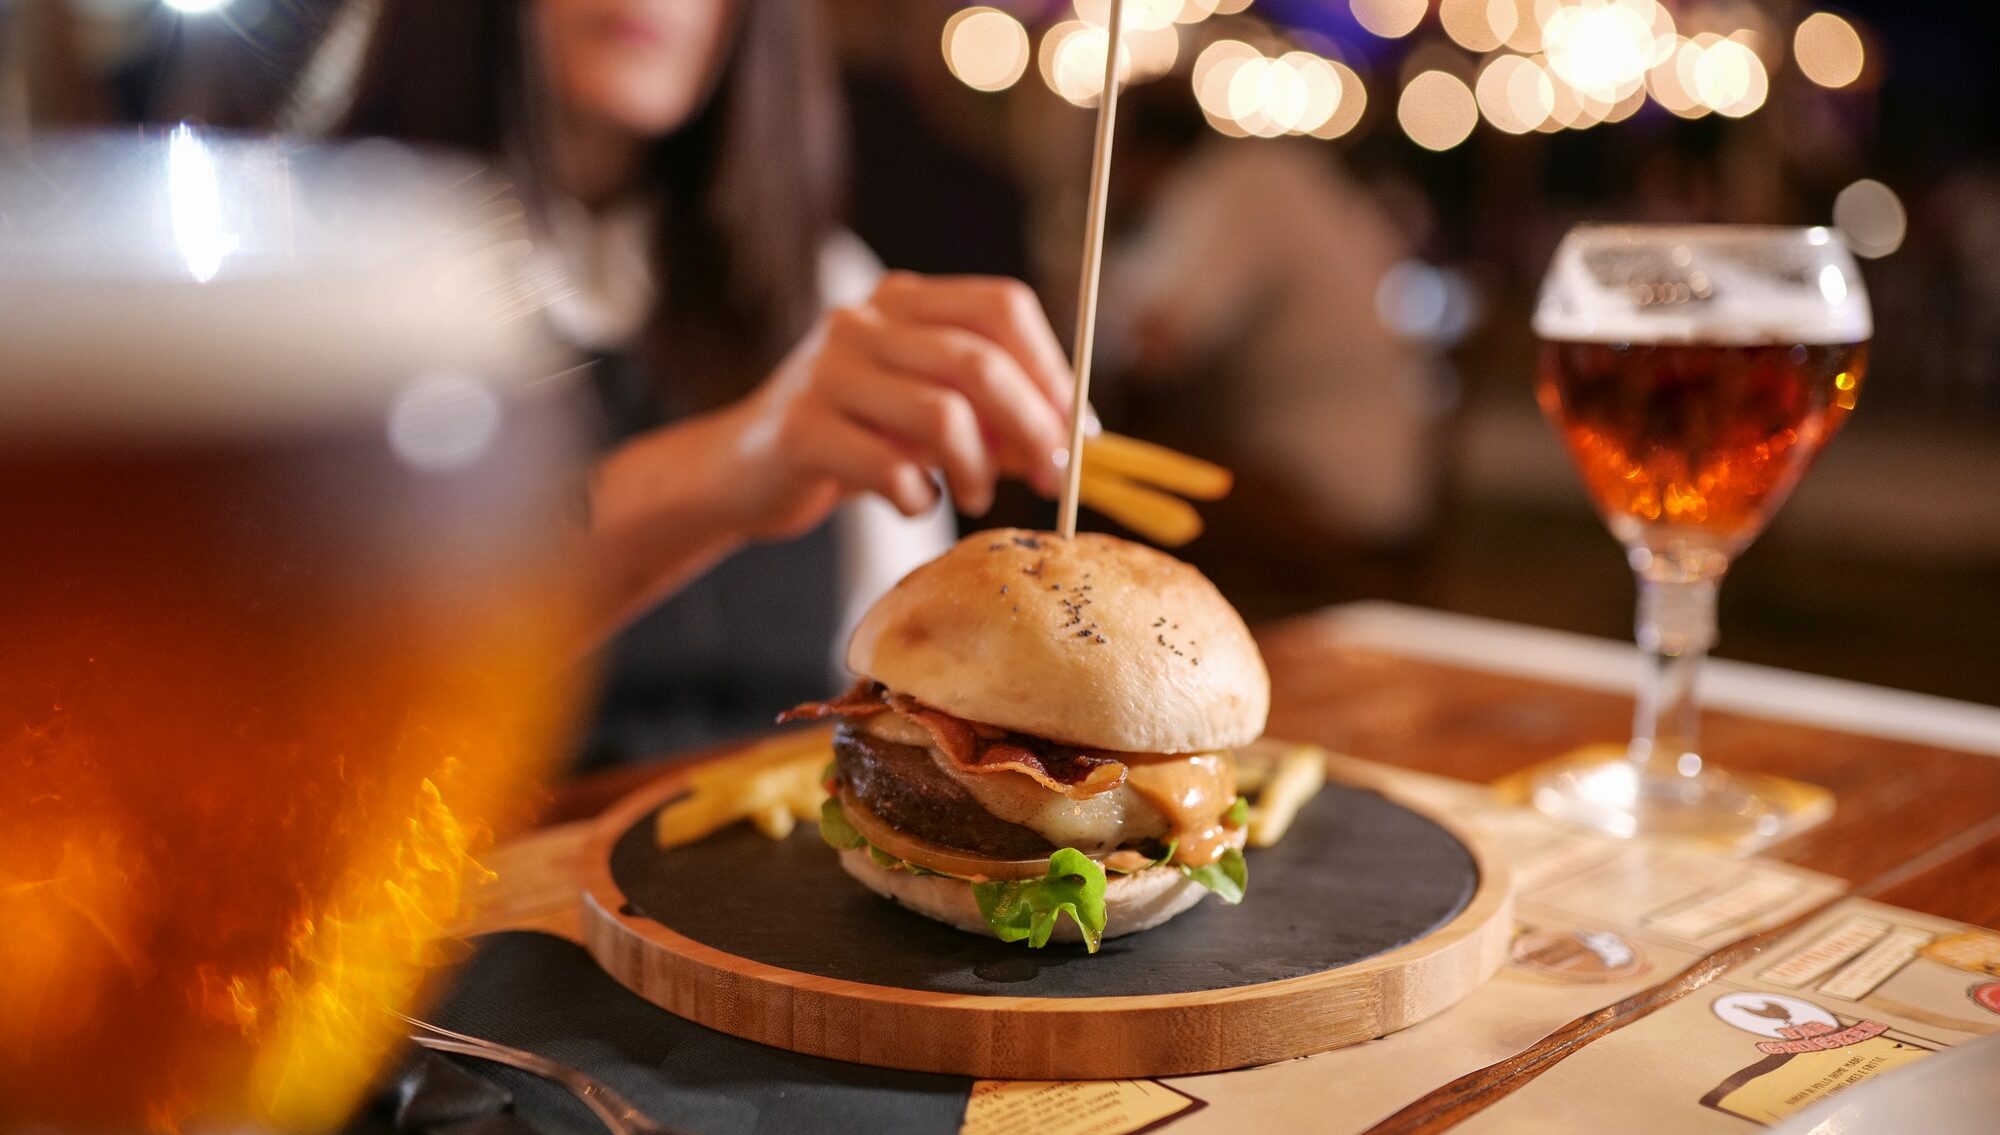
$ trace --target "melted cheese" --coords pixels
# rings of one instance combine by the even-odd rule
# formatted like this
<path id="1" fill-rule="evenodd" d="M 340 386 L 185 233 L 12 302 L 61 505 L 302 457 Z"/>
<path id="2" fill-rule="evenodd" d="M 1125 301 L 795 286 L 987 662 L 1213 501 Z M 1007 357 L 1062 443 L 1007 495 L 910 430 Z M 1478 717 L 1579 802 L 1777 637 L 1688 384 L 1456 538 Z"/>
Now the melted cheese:
<path id="1" fill-rule="evenodd" d="M 876 713 L 855 723 L 857 728 L 884 741 L 925 749 L 941 771 L 966 788 L 985 809 L 1001 819 L 1033 830 L 1058 847 L 1072 847 L 1087 854 L 1099 854 L 1142 839 L 1164 837 L 1168 829 L 1165 819 L 1146 800 L 1123 787 L 1077 799 L 1053 792 L 1023 773 L 1009 770 L 969 774 L 938 749 L 928 730 L 898 713 Z"/>
<path id="2" fill-rule="evenodd" d="M 928 730 L 899 714 L 888 711 L 859 720 L 856 727 L 885 741 L 927 749 L 939 768 L 963 786 L 994 816 L 1036 831 L 1057 847 L 1073 847 L 1087 854 L 1102 854 L 1147 839 L 1178 840 L 1175 862 L 1197 868 L 1214 862 L 1232 842 L 1232 833 L 1221 821 L 1237 793 L 1233 759 L 1222 753 L 1127 757 L 1127 782 L 1118 788 L 1078 800 L 1053 793 L 1022 773 L 1008 771 L 968 774 L 936 748 Z"/>
<path id="3" fill-rule="evenodd" d="M 946 756 L 932 749 L 932 756 L 938 767 L 963 786 L 994 816 L 1036 831 L 1056 847 L 1072 847 L 1088 855 L 1107 852 L 1138 840 L 1163 836 L 1168 826 L 1158 811 L 1126 785 L 1087 797 L 1072 798 L 1050 791 L 1023 773 L 1008 771 L 967 774 Z"/>
<path id="4" fill-rule="evenodd" d="M 1128 763 L 1127 786 L 1165 818 L 1169 838 L 1179 841 L 1174 862 L 1197 868 L 1215 862 L 1229 845 L 1231 833 L 1221 820 L 1236 797 L 1235 768 L 1228 754 L 1208 753 L 1135 759 Z"/>
<path id="5" fill-rule="evenodd" d="M 928 749 L 934 747 L 934 740 L 930 732 L 921 725 L 893 711 L 885 711 L 862 718 L 853 724 L 858 730 L 890 743 Z"/>

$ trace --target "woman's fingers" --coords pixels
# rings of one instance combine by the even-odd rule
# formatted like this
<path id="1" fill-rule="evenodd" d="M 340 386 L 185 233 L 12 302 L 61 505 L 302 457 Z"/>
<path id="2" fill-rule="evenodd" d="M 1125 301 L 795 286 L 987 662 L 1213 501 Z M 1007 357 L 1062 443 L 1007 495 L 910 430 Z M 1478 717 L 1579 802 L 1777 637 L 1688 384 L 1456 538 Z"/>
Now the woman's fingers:
<path id="1" fill-rule="evenodd" d="M 984 514 L 991 506 L 999 470 L 982 434 L 980 418 L 969 399 L 955 389 L 918 377 L 893 372 L 867 361 L 851 359 L 842 369 L 839 380 L 826 383 L 820 393 L 840 411 L 878 433 L 887 434 L 900 448 L 917 453 L 944 470 L 956 507 L 970 515 Z"/>
<path id="2" fill-rule="evenodd" d="M 869 347 L 875 359 L 892 370 L 916 374 L 963 397 L 970 404 L 985 435 L 993 439 L 1009 472 L 1028 480 L 1043 493 L 1054 493 L 1059 479 L 1054 452 L 1066 443 L 1065 425 L 1015 359 L 988 340 L 958 328 L 906 323 L 888 323 L 870 339 Z"/>
<path id="3" fill-rule="evenodd" d="M 1002 277 L 964 276 L 926 276 L 892 271 L 878 287 L 870 304 L 891 318 L 910 322 L 956 326 L 976 333 L 1008 351 L 1058 414 L 1061 422 L 1067 423 L 1074 388 L 1071 367 L 1032 290 L 1019 281 Z"/>
<path id="4" fill-rule="evenodd" d="M 920 464 L 891 441 L 853 421 L 831 405 L 800 405 L 793 406 L 794 418 L 784 440 L 793 466 L 813 474 L 831 477 L 849 487 L 875 493 L 891 501 L 905 516 L 918 516 L 936 504 L 938 491 Z"/>

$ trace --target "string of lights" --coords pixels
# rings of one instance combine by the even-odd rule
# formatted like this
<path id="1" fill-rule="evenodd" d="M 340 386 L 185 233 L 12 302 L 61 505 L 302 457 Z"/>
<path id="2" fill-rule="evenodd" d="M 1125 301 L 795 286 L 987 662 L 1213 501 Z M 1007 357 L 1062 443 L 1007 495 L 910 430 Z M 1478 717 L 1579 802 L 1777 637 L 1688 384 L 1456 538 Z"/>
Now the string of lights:
<path id="1" fill-rule="evenodd" d="M 1649 103 L 1683 119 L 1745 119 L 1767 106 L 1774 81 L 1794 78 L 1828 90 L 1870 88 L 1879 80 L 1865 29 L 1833 12 L 1813 11 L 1788 27 L 1754 3 L 1712 0 L 1334 0 L 1314 7 L 1271 0 L 1127 0 L 1118 72 L 1123 82 L 1185 81 L 1211 128 L 1228 137 L 1339 139 L 1363 127 L 1374 87 L 1393 87 L 1390 116 L 1411 144 L 1443 152 L 1465 143 L 1481 125 L 1507 135 L 1584 130 L 1629 120 Z M 1047 89 L 1077 106 L 1094 106 L 1105 71 L 1107 0 L 1071 0 L 1061 18 L 1051 19 L 1045 2 L 1021 17 L 998 6 L 963 7 L 947 20 L 941 41 L 951 74 L 978 91 L 1005 91 L 1034 69 Z M 1907 223 L 1902 203 L 1886 184 L 1859 181 L 1843 192 L 1836 219 L 1860 256 L 1883 256 L 1900 246 Z M 1339 16 L 1333 35 L 1323 19 L 1295 26 L 1303 11 Z"/>
<path id="2" fill-rule="evenodd" d="M 1764 107 L 1775 71 L 1790 63 L 1806 81 L 1831 89 L 1853 86 L 1866 75 L 1870 57 L 1860 28 L 1833 12 L 1811 12 L 1785 38 L 1763 10 L 1746 4 L 1688 6 L 1680 18 L 1662 0 L 1440 0 L 1348 0 L 1355 35 L 1386 41 L 1416 38 L 1432 22 L 1443 36 L 1425 38 L 1418 51 L 1463 49 L 1456 66 L 1425 66 L 1406 75 L 1394 102 L 1396 120 L 1412 142 L 1441 151 L 1465 142 L 1479 122 L 1509 134 L 1585 129 L 1630 118 L 1649 101 L 1682 118 L 1749 116 Z M 1194 53 L 1187 79 L 1211 126 L 1229 136 L 1338 138 L 1359 124 L 1371 92 L 1336 42 L 1323 36 L 1293 34 L 1279 23 L 1260 19 L 1232 20 L 1229 34 L 1205 28 L 1215 16 L 1260 15 L 1247 0 L 1130 0 L 1119 68 L 1126 82 L 1141 83 L 1172 75 L 1185 52 Z M 1072 16 L 1047 25 L 1036 48 L 1027 24 L 1001 7 L 981 6 L 958 10 L 944 25 L 943 54 L 951 73 L 976 90 L 1001 91 L 1021 80 L 1032 57 L 1047 88 L 1075 105 L 1092 106 L 1099 95 L 1108 43 L 1103 30 L 1105 0 L 1073 0 Z"/>

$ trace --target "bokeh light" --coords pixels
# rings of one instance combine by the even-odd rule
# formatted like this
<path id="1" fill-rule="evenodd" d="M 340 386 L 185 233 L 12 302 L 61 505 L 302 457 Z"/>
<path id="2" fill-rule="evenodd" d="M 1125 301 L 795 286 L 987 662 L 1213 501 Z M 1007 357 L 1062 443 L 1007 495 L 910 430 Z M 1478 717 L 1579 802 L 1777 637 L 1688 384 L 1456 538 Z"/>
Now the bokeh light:
<path id="1" fill-rule="evenodd" d="M 1366 110 L 1368 99 L 1366 88 L 1360 75 L 1346 64 L 1338 60 L 1326 60 L 1328 67 L 1339 83 L 1340 97 L 1333 113 L 1323 125 L 1308 132 L 1312 137 L 1329 140 L 1341 137 L 1349 133 L 1361 122 Z"/>
<path id="2" fill-rule="evenodd" d="M 1211 125 L 1227 134 L 1242 136 L 1248 134 L 1233 118 L 1229 102 L 1230 91 L 1236 72 L 1247 62 L 1262 58 L 1261 52 L 1246 42 L 1223 38 L 1212 43 L 1198 55 L 1192 68 L 1191 83 L 1197 101 Z"/>
<path id="3" fill-rule="evenodd" d="M 1649 70 L 1646 81 L 1646 90 L 1653 100 L 1676 116 L 1698 118 L 1710 113 L 1709 108 L 1702 104 L 1691 88 L 1694 65 L 1698 61 L 1701 49 L 1686 38 L 1678 38 L 1669 57 Z"/>
<path id="4" fill-rule="evenodd" d="M 1252 0 L 1185 0 L 1176 21 L 1182 23 L 1198 23 L 1214 15 L 1231 15 L 1241 13 L 1249 7 Z"/>
<path id="5" fill-rule="evenodd" d="M 1125 33 L 1171 27 L 1183 13 L 1183 0 L 1124 0 L 1121 30 Z M 1074 0 L 1073 7 L 1077 17 L 1087 23 L 1107 27 L 1109 20 L 1110 0 Z M 1205 18 L 1206 13 L 1200 13 L 1195 19 Z"/>
<path id="6" fill-rule="evenodd" d="M 1280 57 L 1278 62 L 1296 75 L 1303 94 L 1298 111 L 1287 128 L 1293 133 L 1310 133 L 1322 127 L 1333 117 L 1342 97 L 1343 79 L 1328 60 L 1307 51 L 1291 51 Z"/>
<path id="7" fill-rule="evenodd" d="M 1356 20 L 1365 30 L 1384 38 L 1399 38 L 1408 34 L 1416 28 L 1426 14 L 1428 7 L 1428 0 L 1351 0 L 1351 10 Z"/>
<path id="8" fill-rule="evenodd" d="M 1551 72 L 1584 95 L 1609 103 L 1620 101 L 1642 85 L 1646 72 L 1674 47 L 1672 17 L 1653 0 L 1592 0 L 1554 8 L 1542 23 L 1541 36 Z"/>
<path id="9" fill-rule="evenodd" d="M 1473 91 L 1459 78 L 1443 71 L 1429 70 L 1414 77 L 1404 89 L 1398 104 L 1397 117 L 1405 133 L 1419 146 L 1436 151 L 1447 150 L 1465 141 L 1478 121 L 1479 111 Z"/>
<path id="10" fill-rule="evenodd" d="M 1269 58 L 1257 48 L 1241 40 L 1223 39 L 1210 44 L 1194 61 L 1191 78 L 1195 98 L 1212 126 L 1225 135 L 1267 137 L 1308 134 L 1329 139 L 1349 131 L 1358 119 L 1365 96 L 1358 76 L 1343 65 L 1308 51 L 1294 50 Z"/>
<path id="11" fill-rule="evenodd" d="M 1856 255 L 1867 258 L 1879 258 L 1893 253 L 1902 245 L 1907 229 L 1907 212 L 1897 194 L 1884 183 L 1871 179 L 1863 179 L 1848 185 L 1836 197 L 1833 208 L 1833 220 Z"/>
<path id="12" fill-rule="evenodd" d="M 1650 101 L 1681 118 L 1746 117 L 1767 105 L 1773 77 L 1787 62 L 1783 29 L 1747 0 L 1706 0 L 1685 5 L 1664 0 L 1437 0 L 1436 15 L 1443 34 L 1424 37 L 1400 56 L 1396 118 L 1409 138 L 1434 151 L 1458 146 L 1481 121 L 1507 134 L 1551 133 L 1631 120 Z M 1207 43 L 1192 67 L 1191 88 L 1211 128 L 1231 137 L 1342 137 L 1365 118 L 1367 93 L 1360 75 L 1339 60 L 1333 43 L 1308 31 L 1285 32 L 1254 18 L 1230 21 L 1221 39 L 1213 31 L 1192 33 Z M 1182 27 L 1250 7 L 1248 0 L 1125 0 L 1127 25 L 1119 75 L 1128 83 L 1144 82 L 1188 65 L 1180 56 Z M 1067 0 L 1079 16 L 1048 29 L 1037 52 L 1045 83 L 1077 105 L 1092 106 L 1100 95 L 1103 31 L 1094 21 L 1108 19 L 1110 0 Z M 1860 34 L 1850 22 L 1820 11 L 1795 28 L 1800 67 L 1818 69 L 1815 81 L 1852 83 L 1862 71 Z M 1347 0 L 1358 24 L 1378 37 L 1408 37 L 1432 11 L 1428 0 Z M 947 58 L 960 78 L 996 83 L 1007 73 L 998 62 L 955 56 L 948 37 Z M 1010 47 L 980 49 L 1001 58 L 1020 48 L 1016 38 Z M 1691 25 L 1682 34 L 1676 12 Z"/>
<path id="13" fill-rule="evenodd" d="M 1128 61 L 1121 73 L 1130 83 L 1141 83 L 1157 79 L 1171 71 L 1178 59 L 1180 43 L 1179 31 L 1171 24 L 1163 26 L 1125 32 L 1122 37 Z"/>
<path id="14" fill-rule="evenodd" d="M 164 0 L 166 6 L 176 11 L 188 14 L 201 14 L 215 11 L 227 5 L 230 0 Z"/>
<path id="15" fill-rule="evenodd" d="M 1447 35 L 1460 46 L 1475 52 L 1487 52 L 1500 48 L 1514 31 L 1519 20 L 1519 13 L 1513 0 L 1440 0 L 1439 20 Z"/>
<path id="16" fill-rule="evenodd" d="M 1028 34 L 1024 26 L 1010 14 L 991 7 L 973 7 L 956 12 L 945 24 L 942 36 L 942 48 L 947 67 L 955 77 L 973 89 L 992 92 L 1009 88 L 1025 73 L 1031 53 Z"/>
<path id="17" fill-rule="evenodd" d="M 1389 266 L 1378 281 L 1375 294 L 1376 315 L 1383 325 L 1404 338 L 1448 347 L 1464 337 L 1480 317 L 1479 302 L 1469 280 L 1460 271 L 1433 266 L 1412 257 Z"/>
<path id="18" fill-rule="evenodd" d="M 1602 123 L 1618 123 L 1629 119 L 1643 108 L 1647 100 L 1647 92 L 1642 84 L 1633 90 L 1622 99 L 1610 105 L 1605 111 L 1601 119 Z"/>
<path id="19" fill-rule="evenodd" d="M 1555 0 L 1490 0 L 1489 16 L 1496 30 L 1506 27 L 1501 33 L 1504 46 L 1522 54 L 1539 53 L 1543 48 L 1542 23 L 1556 8 Z M 1511 20 L 1500 12 L 1501 8 L 1510 9 Z"/>
<path id="20" fill-rule="evenodd" d="M 1550 120 L 1542 129 L 1551 133 L 1558 129 L 1584 130 L 1602 123 L 1612 110 L 1612 103 L 1571 86 L 1552 74 L 1552 84 L 1556 97 Z"/>
<path id="21" fill-rule="evenodd" d="M 1768 92 L 1768 78 L 1761 60 L 1751 49 L 1736 39 L 1717 38 L 1707 43 L 1700 43 L 1704 37 L 1697 37 L 1700 53 L 1693 66 L 1691 90 L 1698 100 L 1710 109 L 1729 117 L 1742 117 L 1762 106 Z"/>
<path id="22" fill-rule="evenodd" d="M 1800 23 L 1793 37 L 1793 54 L 1800 71 L 1814 84 L 1835 89 L 1850 85 L 1860 77 L 1865 65 L 1865 48 L 1858 31 L 1846 19 L 1829 12 L 1815 12 Z"/>
<path id="23" fill-rule="evenodd" d="M 1491 59 L 1479 74 L 1475 87 L 1475 95 L 1480 111 L 1490 124 L 1506 133 L 1523 134 L 1534 131 L 1549 119 L 1555 104 L 1554 86 L 1549 76 L 1538 63 L 1519 55 L 1503 54 Z"/>
<path id="24" fill-rule="evenodd" d="M 1289 125 L 1303 110 L 1306 94 L 1302 80 L 1290 67 L 1261 55 L 1243 62 L 1232 74 L 1226 100 L 1229 116 L 1253 136 L 1274 137 L 1285 133 Z"/>
<path id="25" fill-rule="evenodd" d="M 1059 96 L 1079 106 L 1094 106 L 1102 91 L 1109 38 L 1105 28 L 1070 19 L 1054 25 L 1045 32 L 1037 56 L 1038 67 L 1045 84 Z M 1127 49 L 1119 52 L 1119 77 L 1121 82 L 1128 80 L 1131 72 L 1131 52 Z"/>

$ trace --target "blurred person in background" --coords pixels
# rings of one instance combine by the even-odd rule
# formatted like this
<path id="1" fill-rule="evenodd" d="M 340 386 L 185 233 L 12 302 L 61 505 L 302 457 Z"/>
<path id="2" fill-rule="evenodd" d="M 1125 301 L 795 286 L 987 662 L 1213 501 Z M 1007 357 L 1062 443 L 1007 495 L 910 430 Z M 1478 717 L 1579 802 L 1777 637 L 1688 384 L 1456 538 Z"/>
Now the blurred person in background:
<path id="1" fill-rule="evenodd" d="M 1258 617 L 1283 613 L 1358 594 L 1394 594 L 1394 566 L 1425 537 L 1433 518 L 1437 462 L 1431 350 L 1392 331 L 1378 314 L 1378 291 L 1386 273 L 1411 255 L 1405 241 L 1380 204 L 1314 141 L 1230 140 L 1209 131 L 1186 89 L 1164 83 L 1132 88 L 1122 106 L 1112 213 L 1134 221 L 1107 249 L 1104 291 L 1109 397 L 1118 397 L 1120 428 L 1220 460 L 1238 472 L 1239 489 L 1229 500 L 1205 510 L 1213 534 L 1191 548 L 1192 556 Z"/>
<path id="2" fill-rule="evenodd" d="M 954 539 L 955 521 L 932 476 L 940 471 L 959 510 L 983 514 L 1003 475 L 1055 494 L 1071 389 L 1066 359 L 1030 291 L 1010 279 L 885 274 L 869 250 L 837 224 L 843 135 L 836 77 L 814 6 L 721 0 L 348 0 L 301 17 L 314 28 L 270 123 L 292 134 L 390 138 L 480 153 L 517 182 L 552 288 L 548 316 L 559 334 L 592 359 L 608 441 L 591 489 L 592 527 L 608 605 L 636 618 L 613 646 L 606 702 L 587 761 L 616 761 L 768 727 L 773 708 L 823 694 L 850 626 L 882 590 Z M 214 60 L 214 43 L 170 65 L 162 116 L 243 122 L 243 86 Z"/>

